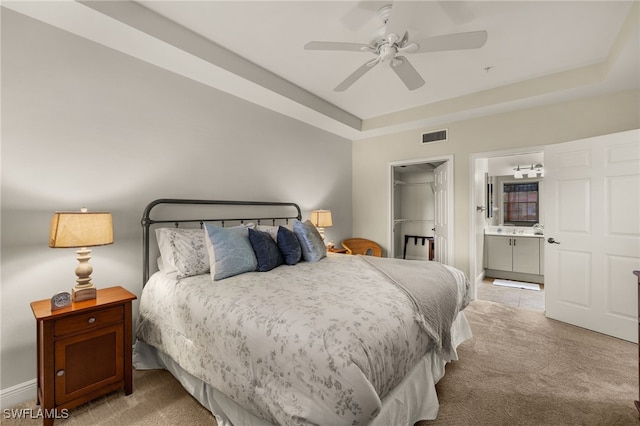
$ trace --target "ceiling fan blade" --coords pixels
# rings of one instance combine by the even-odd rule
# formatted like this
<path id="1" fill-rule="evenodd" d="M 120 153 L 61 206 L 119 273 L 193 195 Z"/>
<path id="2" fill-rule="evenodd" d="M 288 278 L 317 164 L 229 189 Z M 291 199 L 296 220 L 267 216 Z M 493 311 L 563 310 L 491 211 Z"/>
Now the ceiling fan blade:
<path id="1" fill-rule="evenodd" d="M 361 66 L 357 69 L 335 88 L 334 91 L 339 92 L 345 91 L 347 89 L 359 79 L 376 65 L 380 62 L 377 58 L 376 60 L 367 62 Z"/>
<path id="2" fill-rule="evenodd" d="M 414 90 L 424 85 L 426 83 L 419 74 L 406 58 L 402 56 L 398 56 L 391 61 L 390 66 L 393 70 L 403 82 L 409 90 Z"/>
<path id="3" fill-rule="evenodd" d="M 313 41 L 307 43 L 304 47 L 305 50 L 317 50 L 340 51 L 350 51 L 367 52 L 371 52 L 372 48 L 368 45 L 359 43 L 337 42 Z"/>
<path id="4" fill-rule="evenodd" d="M 432 37 L 416 42 L 419 46 L 417 50 L 416 50 L 411 53 L 418 53 L 468 49 L 474 49 L 482 47 L 487 42 L 487 32 L 483 30 L 484 31 L 478 31 L 452 34 Z"/>

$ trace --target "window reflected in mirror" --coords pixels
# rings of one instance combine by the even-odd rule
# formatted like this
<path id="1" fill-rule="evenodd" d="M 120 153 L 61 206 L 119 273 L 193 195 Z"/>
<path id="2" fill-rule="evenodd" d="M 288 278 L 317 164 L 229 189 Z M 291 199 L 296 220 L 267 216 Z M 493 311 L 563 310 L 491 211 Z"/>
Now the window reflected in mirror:
<path id="1" fill-rule="evenodd" d="M 539 190 L 538 182 L 532 182 L 528 183 L 503 183 L 503 212 L 504 224 L 519 226 L 531 226 L 539 221 Z"/>

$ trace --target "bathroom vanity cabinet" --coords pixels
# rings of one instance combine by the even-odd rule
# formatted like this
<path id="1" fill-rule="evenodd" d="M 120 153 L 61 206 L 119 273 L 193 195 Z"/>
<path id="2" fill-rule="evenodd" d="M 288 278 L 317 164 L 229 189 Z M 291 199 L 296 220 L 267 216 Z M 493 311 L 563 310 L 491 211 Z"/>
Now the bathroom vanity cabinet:
<path id="1" fill-rule="evenodd" d="M 535 236 L 512 235 L 485 235 L 485 267 L 487 270 L 487 275 L 498 278 L 517 279 L 525 279 L 534 282 L 542 282 L 543 269 L 543 238 Z"/>

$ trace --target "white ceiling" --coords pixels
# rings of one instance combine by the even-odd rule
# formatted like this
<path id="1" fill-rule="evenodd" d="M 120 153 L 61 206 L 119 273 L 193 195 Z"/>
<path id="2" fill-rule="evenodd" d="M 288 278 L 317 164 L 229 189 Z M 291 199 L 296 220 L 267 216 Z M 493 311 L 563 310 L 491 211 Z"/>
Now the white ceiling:
<path id="1" fill-rule="evenodd" d="M 437 125 L 447 121 L 632 88 L 640 87 L 638 2 L 606 1 L 421 1 L 407 26 L 411 40 L 459 32 L 485 30 L 489 33 L 487 42 L 481 49 L 406 55 L 427 83 L 416 91 L 409 91 L 387 65 L 379 64 L 345 92 L 334 92 L 333 88 L 363 63 L 374 58 L 371 53 L 303 50 L 304 44 L 311 40 L 368 43 L 373 31 L 382 26 L 375 11 L 390 1 L 204 1 L 78 2 L 58 1 L 53 2 L 2 2 L 5 6 L 243 98 L 350 139 L 355 139 L 411 128 Z"/>

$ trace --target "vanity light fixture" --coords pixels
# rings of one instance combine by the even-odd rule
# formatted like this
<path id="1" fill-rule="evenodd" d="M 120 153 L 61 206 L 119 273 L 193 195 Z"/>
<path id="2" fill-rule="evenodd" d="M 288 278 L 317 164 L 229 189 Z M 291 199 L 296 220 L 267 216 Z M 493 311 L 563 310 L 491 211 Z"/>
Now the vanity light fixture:
<path id="1" fill-rule="evenodd" d="M 519 164 L 515 170 L 514 177 L 514 178 L 519 179 L 523 178 L 524 176 L 524 174 L 522 170 L 521 171 Z"/>
<path id="2" fill-rule="evenodd" d="M 541 163 L 533 164 L 529 166 L 523 166 L 517 165 L 517 167 L 513 169 L 515 174 L 513 175 L 515 179 L 521 179 L 526 177 L 529 178 L 544 177 L 544 169 Z"/>

